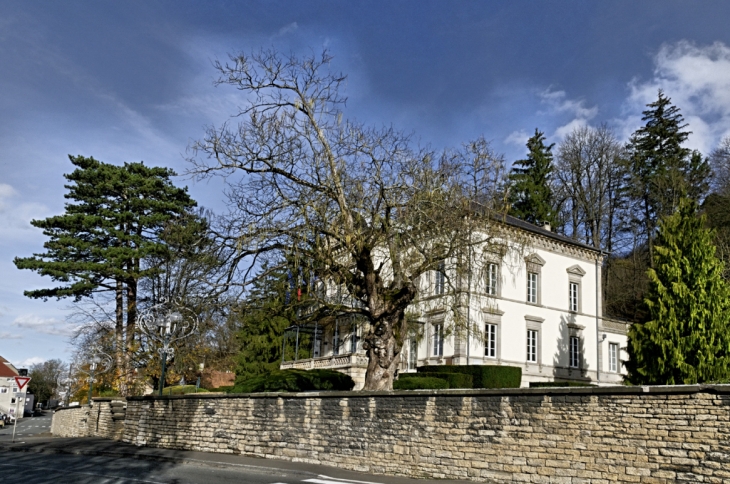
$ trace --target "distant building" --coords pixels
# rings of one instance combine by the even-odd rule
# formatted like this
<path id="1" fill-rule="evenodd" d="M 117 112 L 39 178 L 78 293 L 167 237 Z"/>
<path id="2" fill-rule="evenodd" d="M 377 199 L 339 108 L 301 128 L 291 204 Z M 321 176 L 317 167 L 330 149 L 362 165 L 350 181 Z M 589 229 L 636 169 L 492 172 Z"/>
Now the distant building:
<path id="1" fill-rule="evenodd" d="M 20 375 L 21 370 L 19 370 L 6 360 L 0 356 L 0 413 L 15 415 L 17 406 L 19 415 L 18 418 L 22 418 L 25 409 L 26 395 L 28 387 L 26 385 L 21 392 L 18 388 L 15 381 L 15 377 Z M 17 394 L 20 394 L 21 402 L 16 405 Z"/>
<path id="2" fill-rule="evenodd" d="M 580 381 L 605 384 L 619 384 L 625 372 L 621 361 L 627 359 L 626 352 L 628 323 L 604 318 L 601 284 L 601 272 L 604 254 L 594 248 L 553 232 L 547 227 L 538 227 L 512 217 L 507 217 L 493 229 L 499 231 L 496 247 L 485 247 L 479 255 L 488 261 L 470 276 L 467 301 L 461 312 L 473 331 L 458 334 L 450 330 L 450 311 L 446 304 L 448 269 L 424 274 L 420 281 L 419 299 L 413 303 L 414 312 L 419 315 L 420 331 L 405 340 L 399 372 L 410 372 L 423 365 L 459 365 L 474 364 L 518 366 L 522 368 L 522 385 L 526 386 L 531 382 L 562 381 Z M 282 362 L 281 368 L 329 368 L 351 375 L 356 382 L 356 389 L 362 388 L 368 360 L 358 338 L 366 328 L 354 318 L 347 316 L 333 321 L 323 321 L 315 328 L 297 328 L 297 334 L 306 333 L 315 335 L 311 359 Z"/>

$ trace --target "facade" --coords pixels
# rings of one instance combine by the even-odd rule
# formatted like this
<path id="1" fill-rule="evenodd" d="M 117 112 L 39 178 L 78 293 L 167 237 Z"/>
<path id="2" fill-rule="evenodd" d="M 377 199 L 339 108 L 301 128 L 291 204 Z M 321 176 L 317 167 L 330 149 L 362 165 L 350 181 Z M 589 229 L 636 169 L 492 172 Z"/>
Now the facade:
<path id="1" fill-rule="evenodd" d="M 18 412 L 18 418 L 22 418 L 25 410 L 26 404 L 28 400 L 26 392 L 28 387 L 26 385 L 21 393 L 18 389 L 15 380 L 15 376 L 20 376 L 20 372 L 9 362 L 0 356 L 0 413 L 6 414 L 15 415 L 17 406 Z M 21 399 L 16 406 L 16 398 Z M 31 412 L 32 410 L 32 400 L 31 402 Z"/>
<path id="2" fill-rule="evenodd" d="M 417 366 L 482 364 L 520 366 L 523 374 L 522 385 L 527 387 L 530 382 L 565 381 L 581 381 L 603 384 L 620 383 L 624 371 L 621 361 L 626 359 L 627 323 L 604 318 L 602 310 L 601 269 L 604 254 L 591 247 L 512 217 L 507 217 L 499 226 L 500 235 L 477 255 L 483 262 L 466 277 L 460 277 L 463 296 L 458 317 L 462 324 L 455 324 L 454 303 L 449 293 L 457 277 L 446 269 L 424 274 L 420 281 L 419 300 L 412 305 L 420 326 L 407 340 L 402 351 L 401 372 L 416 371 Z M 350 374 L 361 389 L 368 360 L 358 343 L 358 332 L 363 330 L 354 320 L 338 320 L 315 331 L 314 358 L 282 363 L 281 368 L 331 368 Z"/>

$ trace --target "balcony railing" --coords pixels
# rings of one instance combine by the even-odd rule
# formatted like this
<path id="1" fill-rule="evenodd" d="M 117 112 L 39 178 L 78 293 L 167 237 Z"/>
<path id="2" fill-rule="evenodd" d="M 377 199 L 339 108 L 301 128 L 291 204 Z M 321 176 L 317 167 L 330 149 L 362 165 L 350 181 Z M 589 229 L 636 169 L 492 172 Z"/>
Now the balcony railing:
<path id="1" fill-rule="evenodd" d="M 303 359 L 295 361 L 287 361 L 280 364 L 280 369 L 330 369 L 356 367 L 366 368 L 368 363 L 367 356 L 360 354 L 353 353 L 343 355 L 319 357 L 317 358 Z"/>

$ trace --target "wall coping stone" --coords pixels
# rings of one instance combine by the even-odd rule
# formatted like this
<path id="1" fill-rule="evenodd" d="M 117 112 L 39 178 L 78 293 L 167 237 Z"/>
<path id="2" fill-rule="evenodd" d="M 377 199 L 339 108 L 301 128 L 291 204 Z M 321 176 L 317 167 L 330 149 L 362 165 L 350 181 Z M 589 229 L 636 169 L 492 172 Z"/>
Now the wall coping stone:
<path id="1" fill-rule="evenodd" d="M 716 385 L 701 385 L 626 386 L 562 387 L 483 389 L 410 390 L 390 391 L 336 391 L 291 393 L 285 392 L 224 394 L 226 393 L 200 393 L 194 394 L 157 396 L 153 395 L 126 397 L 127 401 L 141 401 L 203 399 L 274 398 L 356 398 L 379 397 L 442 396 L 528 396 L 551 395 L 590 395 L 685 394 L 705 393 L 716 394 L 730 394 L 730 384 Z"/>
<path id="2" fill-rule="evenodd" d="M 126 401 L 125 397 L 118 396 L 116 397 L 102 397 L 92 398 L 92 402 L 103 402 L 122 401 Z"/>
<path id="3" fill-rule="evenodd" d="M 83 405 L 79 405 L 64 407 L 59 407 L 53 410 L 53 413 L 66 410 L 73 410 L 83 408 L 91 408 L 91 406 L 87 404 Z"/>

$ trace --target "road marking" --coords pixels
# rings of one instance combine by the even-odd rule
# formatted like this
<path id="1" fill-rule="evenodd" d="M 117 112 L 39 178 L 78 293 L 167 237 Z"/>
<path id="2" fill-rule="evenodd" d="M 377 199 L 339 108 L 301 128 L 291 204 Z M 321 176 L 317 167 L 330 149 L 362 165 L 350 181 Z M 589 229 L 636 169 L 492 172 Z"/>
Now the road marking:
<path id="1" fill-rule="evenodd" d="M 307 479 L 302 482 L 310 482 L 316 484 L 340 484 L 345 483 L 368 484 L 382 484 L 375 482 L 367 481 L 363 481 L 344 479 L 331 477 L 323 475 L 317 476 L 324 479 Z"/>
<path id="2" fill-rule="evenodd" d="M 125 480 L 153 484 L 165 484 L 164 482 L 158 481 L 152 481 L 127 477 L 101 474 L 87 472 L 71 471 L 65 471 L 64 474 L 73 474 L 86 475 L 98 477 L 119 479 L 123 481 Z M 35 466 L 35 465 L 30 468 L 26 465 L 6 464 L 0 463 L 0 466 L 20 468 L 27 471 L 30 470 L 42 470 L 59 472 L 59 469 L 53 468 L 48 468 Z"/>

